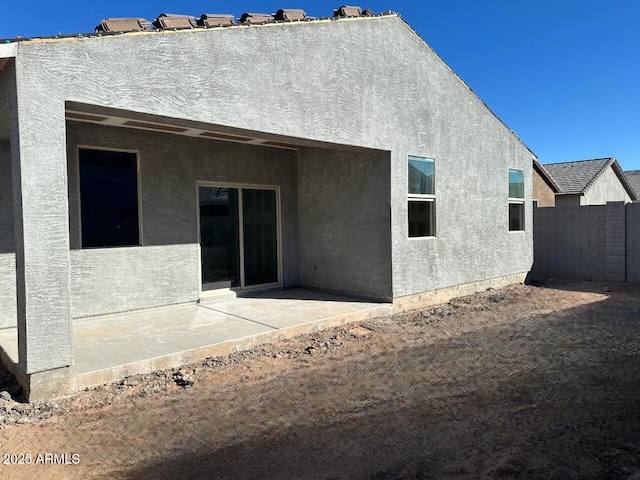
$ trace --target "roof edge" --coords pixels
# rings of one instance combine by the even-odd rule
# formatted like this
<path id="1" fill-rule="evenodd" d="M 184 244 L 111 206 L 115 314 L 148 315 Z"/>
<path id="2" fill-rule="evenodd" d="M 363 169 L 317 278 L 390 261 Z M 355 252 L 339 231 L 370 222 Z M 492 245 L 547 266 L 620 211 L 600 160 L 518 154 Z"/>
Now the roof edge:
<path id="1" fill-rule="evenodd" d="M 394 12 L 388 12 L 390 13 L 394 13 L 402 20 L 406 27 L 408 27 L 436 56 L 455 76 L 487 109 L 504 127 L 508 129 L 511 134 L 536 158 L 538 157 L 519 136 L 487 105 L 484 101 L 447 63 L 405 19 L 401 14 Z"/>
<path id="2" fill-rule="evenodd" d="M 605 158 L 607 157 L 603 158 L 607 160 L 596 174 L 587 183 L 584 187 L 582 191 L 583 193 L 587 191 L 603 173 L 604 171 L 616 161 L 614 157 Z M 593 159 L 596 160 L 600 160 L 598 159 Z"/>
<path id="3" fill-rule="evenodd" d="M 551 188 L 554 193 L 560 193 L 560 188 L 556 181 L 538 160 L 534 158 L 533 161 L 533 165 L 534 169 L 538 172 L 545 182 Z"/>
<path id="4" fill-rule="evenodd" d="M 12 58 L 16 57 L 17 53 L 17 44 L 15 43 L 10 43 L 6 44 L 0 44 L 0 58 Z"/>
<path id="5" fill-rule="evenodd" d="M 611 166 L 621 182 L 623 186 L 627 192 L 632 201 L 638 200 L 638 197 L 635 191 L 629 182 L 624 172 L 615 158 L 612 158 Z"/>
<path id="6" fill-rule="evenodd" d="M 45 36 L 29 37 L 17 37 L 12 39 L 0 40 L 7 43 L 0 43 L 0 58 L 2 58 L 2 47 L 20 44 L 34 44 L 88 39 L 138 35 L 161 34 L 196 31 L 202 31 L 218 29 L 228 29 L 265 27 L 267 26 L 304 24 L 322 22 L 366 20 L 396 16 L 401 17 L 398 13 L 393 12 L 389 10 L 378 14 L 342 17 L 307 17 L 301 20 L 277 20 L 252 24 L 253 23 L 235 23 L 231 25 L 199 26 L 194 26 L 186 28 L 158 28 L 154 27 L 147 30 L 120 31 L 108 32 L 91 32 L 62 35 L 63 34 Z"/>

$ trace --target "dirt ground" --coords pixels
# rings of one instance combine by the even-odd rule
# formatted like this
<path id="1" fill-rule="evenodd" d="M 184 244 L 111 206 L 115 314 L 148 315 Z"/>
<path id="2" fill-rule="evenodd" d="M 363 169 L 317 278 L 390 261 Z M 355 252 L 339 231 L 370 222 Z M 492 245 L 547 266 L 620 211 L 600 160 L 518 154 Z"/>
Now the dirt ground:
<path id="1" fill-rule="evenodd" d="M 155 372 L 44 404 L 23 404 L 1 399 L 0 455 L 5 464 L 31 455 L 31 465 L 0 465 L 0 478 L 243 479 L 494 479 L 640 479 L 640 285 L 550 282 L 537 286 L 519 285 L 457 299 L 433 309 L 371 320 L 296 338 L 249 352 L 214 358 L 178 371 Z"/>

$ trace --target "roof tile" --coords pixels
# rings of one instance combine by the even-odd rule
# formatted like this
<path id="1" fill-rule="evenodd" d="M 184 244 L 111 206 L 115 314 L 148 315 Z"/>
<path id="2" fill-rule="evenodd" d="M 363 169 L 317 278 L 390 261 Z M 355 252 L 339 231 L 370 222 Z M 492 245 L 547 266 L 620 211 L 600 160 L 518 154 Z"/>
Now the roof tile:
<path id="1" fill-rule="evenodd" d="M 545 169 L 554 179 L 560 188 L 560 193 L 565 194 L 580 194 L 585 192 L 586 190 L 606 167 L 613 162 L 613 158 L 605 158 L 601 159 L 587 160 L 544 165 Z"/>
<path id="2" fill-rule="evenodd" d="M 624 171 L 625 175 L 629 183 L 634 190 L 636 195 L 640 197 L 640 170 L 633 170 L 629 171 Z"/>

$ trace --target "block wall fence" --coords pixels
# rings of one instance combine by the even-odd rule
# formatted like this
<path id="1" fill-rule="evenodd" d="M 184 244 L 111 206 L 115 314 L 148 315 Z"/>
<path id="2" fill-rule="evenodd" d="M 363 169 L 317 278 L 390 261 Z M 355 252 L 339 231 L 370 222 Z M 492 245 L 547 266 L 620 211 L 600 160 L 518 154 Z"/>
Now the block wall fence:
<path id="1" fill-rule="evenodd" d="M 534 209 L 534 262 L 530 276 L 535 279 L 554 278 L 569 278 L 593 280 L 640 282 L 640 203 L 609 202 L 605 205 L 555 207 Z"/>

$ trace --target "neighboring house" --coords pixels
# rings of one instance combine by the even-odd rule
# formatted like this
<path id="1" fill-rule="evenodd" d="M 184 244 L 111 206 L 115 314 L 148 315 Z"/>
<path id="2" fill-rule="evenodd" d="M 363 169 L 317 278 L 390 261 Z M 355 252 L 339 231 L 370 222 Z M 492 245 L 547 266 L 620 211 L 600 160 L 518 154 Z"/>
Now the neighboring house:
<path id="1" fill-rule="evenodd" d="M 143 20 L 104 20 L 96 33 L 67 38 L 19 39 L 0 44 L 0 320 L 2 327 L 18 326 L 19 369 L 32 388 L 65 375 L 73 361 L 72 319 L 198 300 L 211 294 L 303 286 L 391 302 L 396 309 L 418 308 L 433 291 L 456 294 L 523 281 L 532 264 L 532 152 L 397 14 L 348 17 L 339 11 L 336 19 L 308 19 L 276 22 L 270 17 L 256 17 L 266 24 L 215 25 L 236 23 L 228 18 L 159 17 L 152 31 Z"/>
<path id="2" fill-rule="evenodd" d="M 615 158 L 598 159 L 567 162 L 544 165 L 547 171 L 555 181 L 560 189 L 555 198 L 556 206 L 581 205 L 598 205 L 613 201 L 620 201 L 629 202 L 637 200 L 637 196 Z"/>
<path id="3" fill-rule="evenodd" d="M 629 183 L 633 189 L 639 200 L 640 198 L 640 170 L 633 170 L 629 171 L 625 171 L 624 173 Z"/>
<path id="4" fill-rule="evenodd" d="M 537 159 L 533 159 L 533 202 L 535 207 L 550 207 L 555 206 L 555 196 L 560 190 L 560 188 L 553 178 L 549 174 L 541 163 Z"/>

